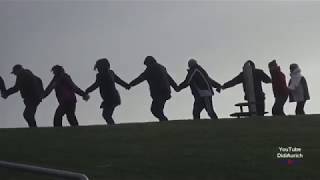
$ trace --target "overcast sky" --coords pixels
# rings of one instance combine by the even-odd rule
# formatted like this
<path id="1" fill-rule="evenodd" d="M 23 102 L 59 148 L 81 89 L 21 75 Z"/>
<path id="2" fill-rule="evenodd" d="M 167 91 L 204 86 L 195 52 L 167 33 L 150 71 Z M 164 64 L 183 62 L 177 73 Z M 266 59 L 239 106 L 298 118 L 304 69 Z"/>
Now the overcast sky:
<path id="1" fill-rule="evenodd" d="M 105 57 L 109 59 L 113 70 L 122 78 L 128 82 L 137 77 L 145 68 L 143 61 L 146 56 L 151 55 L 155 57 L 159 63 L 164 65 L 175 80 L 179 83 L 185 79 L 188 58 L 195 58 L 207 71 L 211 77 L 222 84 L 237 75 L 242 69 L 243 63 L 249 59 L 253 60 L 258 68 L 262 69 L 269 75 L 268 64 L 272 59 L 276 59 L 289 81 L 289 63 L 295 63 L 299 64 L 308 83 L 311 96 L 305 107 L 306 113 L 319 113 L 320 91 L 319 79 L 320 37 L 320 2 L 260 2 L 168 1 L 64 1 L 60 0 L 52 1 L 17 1 L 11 2 L 1 0 L 0 5 L 0 75 L 4 78 L 7 87 L 11 87 L 15 82 L 15 76 L 10 74 L 13 65 L 20 64 L 42 78 L 45 87 L 52 78 L 51 67 L 56 64 L 62 65 L 80 88 L 85 89 L 94 82 L 96 72 L 92 70 L 95 62 L 98 58 Z M 117 85 L 122 101 L 122 105 L 117 107 L 113 117 L 117 123 L 156 121 L 150 111 L 151 99 L 146 81 L 128 91 Z M 24 105 L 19 93 L 11 96 L 6 100 L 0 99 L 0 128 L 23 127 L 28 127 L 22 116 Z M 99 108 L 101 101 L 100 94 L 96 90 L 91 96 L 90 102 L 85 102 L 79 96 L 76 112 L 80 125 L 106 124 Z M 173 92 L 172 99 L 167 102 L 165 112 L 169 119 L 192 119 L 193 98 L 188 88 L 179 93 Z M 229 114 L 239 110 L 233 104 L 243 101 L 243 94 L 242 85 L 233 87 L 213 96 L 214 108 L 219 117 L 229 117 Z M 58 104 L 54 92 L 40 104 L 36 117 L 39 126 L 52 126 L 54 113 Z M 271 84 L 263 85 L 266 96 L 266 111 L 270 112 L 274 101 Z M 284 110 L 288 114 L 294 114 L 295 104 L 287 103 Z M 201 117 L 208 117 L 205 111 Z M 65 118 L 64 125 L 68 125 Z"/>

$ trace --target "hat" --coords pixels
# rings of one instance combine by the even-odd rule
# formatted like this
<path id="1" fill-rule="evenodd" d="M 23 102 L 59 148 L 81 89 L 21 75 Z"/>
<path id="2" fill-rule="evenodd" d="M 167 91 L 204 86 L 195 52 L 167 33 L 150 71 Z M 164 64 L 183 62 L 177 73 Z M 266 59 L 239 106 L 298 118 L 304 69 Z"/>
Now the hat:
<path id="1" fill-rule="evenodd" d="M 294 71 L 296 69 L 300 67 L 295 63 L 291 64 L 290 65 L 290 71 Z"/>
<path id="2" fill-rule="evenodd" d="M 276 60 L 272 60 L 271 63 L 270 61 L 268 65 L 269 69 L 272 69 L 278 66 L 276 62 Z"/>
<path id="3" fill-rule="evenodd" d="M 62 66 L 58 65 L 54 65 L 51 70 L 53 72 L 64 72 L 64 68 Z"/>
<path id="4" fill-rule="evenodd" d="M 144 64 L 148 66 L 149 65 L 156 63 L 156 61 L 154 57 L 152 56 L 147 56 L 144 61 Z"/>
<path id="5" fill-rule="evenodd" d="M 19 71 L 23 69 L 22 65 L 18 64 L 17 64 L 13 66 L 11 74 L 12 73 L 17 73 L 15 72 Z"/>

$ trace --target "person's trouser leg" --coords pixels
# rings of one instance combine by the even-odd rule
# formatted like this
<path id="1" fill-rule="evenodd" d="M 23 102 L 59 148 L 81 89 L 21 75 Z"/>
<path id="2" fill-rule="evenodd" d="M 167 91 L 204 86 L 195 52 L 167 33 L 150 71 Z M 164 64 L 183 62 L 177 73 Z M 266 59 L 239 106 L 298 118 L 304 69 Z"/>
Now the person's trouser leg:
<path id="1" fill-rule="evenodd" d="M 284 110 L 282 109 L 284 109 L 284 105 L 287 100 L 288 96 L 280 96 L 275 98 L 275 102 L 272 109 L 272 114 L 274 115 L 278 115 L 285 116 Z"/>
<path id="2" fill-rule="evenodd" d="M 75 114 L 76 107 L 76 103 L 75 102 L 73 103 L 67 104 L 65 105 L 66 111 L 65 110 L 67 118 L 67 119 L 70 125 L 72 126 L 76 126 L 80 125 L 78 123 L 78 121 Z"/>
<path id="3" fill-rule="evenodd" d="M 168 119 L 164 114 L 164 108 L 166 101 L 166 99 L 155 99 L 152 101 L 151 110 L 151 111 L 154 116 L 160 120 L 158 121 L 168 121 Z"/>
<path id="4" fill-rule="evenodd" d="M 116 106 L 111 105 L 103 107 L 103 114 L 102 112 L 103 117 L 107 123 L 107 125 L 113 125 L 115 124 L 114 120 L 112 116 Z"/>
<path id="5" fill-rule="evenodd" d="M 212 97 L 213 96 L 209 96 L 207 97 L 203 97 L 205 106 L 205 108 L 208 114 L 211 119 L 218 119 L 217 115 L 214 110 L 213 108 Z"/>
<path id="6" fill-rule="evenodd" d="M 264 100 L 265 99 L 261 100 L 256 99 L 256 103 L 257 101 L 256 106 L 256 111 L 258 116 L 264 116 L 265 110 L 265 104 Z"/>
<path id="7" fill-rule="evenodd" d="M 62 119 L 64 115 L 65 113 L 66 115 L 66 111 L 64 105 L 60 104 L 57 108 L 54 116 L 54 127 L 62 127 Z"/>
<path id="8" fill-rule="evenodd" d="M 193 112 L 193 119 L 197 120 L 200 119 L 200 115 L 202 110 L 205 108 L 205 104 L 203 98 L 199 97 L 194 97 Z"/>
<path id="9" fill-rule="evenodd" d="M 39 104 L 40 103 L 35 103 L 25 102 L 25 109 L 23 115 L 28 124 L 29 127 L 37 127 L 36 121 L 35 119 L 35 115 L 37 108 Z"/>
<path id="10" fill-rule="evenodd" d="M 304 115 L 305 114 L 304 109 L 304 108 L 306 101 L 301 101 L 303 102 L 297 102 L 296 108 L 295 113 L 296 111 L 296 115 Z"/>

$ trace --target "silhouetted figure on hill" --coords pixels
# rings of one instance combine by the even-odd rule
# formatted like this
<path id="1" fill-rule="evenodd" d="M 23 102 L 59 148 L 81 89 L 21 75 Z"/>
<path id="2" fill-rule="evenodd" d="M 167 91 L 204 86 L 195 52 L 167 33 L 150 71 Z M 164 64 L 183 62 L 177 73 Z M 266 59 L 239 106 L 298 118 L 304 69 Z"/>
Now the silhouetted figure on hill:
<path id="1" fill-rule="evenodd" d="M 307 82 L 304 76 L 301 75 L 301 70 L 297 64 L 291 64 L 290 67 L 290 72 L 291 79 L 290 79 L 288 87 L 289 91 L 289 101 L 291 102 L 297 102 L 295 112 L 297 115 L 305 115 L 304 108 L 306 101 L 310 99 Z"/>
<path id="2" fill-rule="evenodd" d="M 218 119 L 218 118 L 213 108 L 212 97 L 214 94 L 212 87 L 217 88 L 217 91 L 220 92 L 221 85 L 217 82 L 213 80 L 203 68 L 198 64 L 196 60 L 192 59 L 191 58 L 188 62 L 188 73 L 184 81 L 179 85 L 178 89 L 179 91 L 189 86 L 194 97 L 193 114 L 193 118 L 196 119 L 200 119 L 200 115 L 203 109 L 205 109 L 211 119 Z"/>
<path id="3" fill-rule="evenodd" d="M 77 100 L 75 94 L 76 93 L 81 96 L 83 97 L 83 99 L 87 101 L 90 97 L 76 85 L 75 84 L 72 80 L 70 76 L 66 73 L 63 67 L 59 65 L 55 65 L 51 69 L 54 75 L 53 79 L 51 81 L 45 90 L 44 95 L 43 93 L 43 98 L 47 97 L 52 91 L 54 88 L 56 95 L 56 97 L 59 103 L 59 105 L 56 110 L 54 117 L 54 127 L 62 127 L 62 119 L 64 115 L 66 115 L 68 121 L 71 126 L 79 126 L 78 121 L 75 114 L 76 108 L 76 104 Z"/>
<path id="4" fill-rule="evenodd" d="M 271 83 L 271 80 L 269 76 L 263 72 L 263 70 L 255 68 L 255 64 L 250 60 L 244 64 L 248 63 L 252 68 L 253 73 L 252 71 L 253 84 L 255 100 L 256 108 L 256 114 L 259 116 L 264 116 L 265 108 L 265 94 L 263 91 L 261 82 L 267 83 Z M 222 87 L 222 89 L 224 89 L 229 88 L 241 83 L 243 84 L 243 90 L 244 88 L 245 95 L 244 99 L 248 101 L 248 97 L 252 94 L 246 94 L 248 92 L 246 89 L 246 83 L 245 79 L 246 79 L 244 72 L 241 72 L 241 73 L 231 80 L 225 83 Z"/>
<path id="5" fill-rule="evenodd" d="M 153 100 L 152 103 L 151 107 L 151 111 L 154 116 L 159 119 L 160 122 L 164 121 L 168 121 L 168 119 L 164 114 L 164 112 L 163 112 L 166 101 L 170 99 L 171 97 L 171 91 L 170 86 L 172 86 L 176 91 L 177 89 L 177 85 L 170 75 L 168 73 L 165 67 L 157 62 L 154 57 L 150 56 L 147 56 L 144 61 L 146 68 L 144 72 L 131 82 L 130 81 L 130 86 L 134 86 L 146 80 L 149 84 L 150 94 Z"/>
<path id="6" fill-rule="evenodd" d="M 280 68 L 276 62 L 276 60 L 273 60 L 268 64 L 270 73 L 271 75 L 273 92 L 275 99 L 275 100 L 274 104 L 272 108 L 272 114 L 274 115 L 278 115 L 285 116 L 284 110 L 283 110 L 285 102 L 287 101 L 288 97 L 288 90 L 286 82 L 286 78 L 284 74 L 281 72 Z"/>
<path id="7" fill-rule="evenodd" d="M 22 65 L 18 64 L 13 67 L 12 74 L 16 75 L 16 82 L 14 86 L 10 88 L 3 92 L 3 97 L 6 98 L 11 95 L 20 91 L 21 96 L 24 100 L 25 108 L 23 115 L 29 126 L 30 127 L 37 127 L 36 121 L 35 119 L 35 115 L 37 108 L 41 101 L 41 96 L 43 92 L 43 88 L 42 81 L 39 77 L 35 76 L 30 70 L 26 69 L 23 68 Z"/>
<path id="8" fill-rule="evenodd" d="M 1 94 L 4 94 L 6 90 L 5 84 L 4 81 L 0 75 L 0 90 Z"/>
<path id="9" fill-rule="evenodd" d="M 98 88 L 99 88 L 101 97 L 102 97 L 103 101 L 100 106 L 103 110 L 102 116 L 106 121 L 108 125 L 112 125 L 115 124 L 114 120 L 112 117 L 114 111 L 117 106 L 121 104 L 121 101 L 119 93 L 117 89 L 116 88 L 115 83 L 116 83 L 127 89 L 131 89 L 130 88 L 129 84 L 124 81 L 119 77 L 110 69 L 110 65 L 109 61 L 105 58 L 97 60 L 97 61 L 93 69 L 99 71 L 96 75 L 96 79 L 94 83 L 89 87 L 86 89 L 86 93 L 89 93 L 93 91 Z"/>

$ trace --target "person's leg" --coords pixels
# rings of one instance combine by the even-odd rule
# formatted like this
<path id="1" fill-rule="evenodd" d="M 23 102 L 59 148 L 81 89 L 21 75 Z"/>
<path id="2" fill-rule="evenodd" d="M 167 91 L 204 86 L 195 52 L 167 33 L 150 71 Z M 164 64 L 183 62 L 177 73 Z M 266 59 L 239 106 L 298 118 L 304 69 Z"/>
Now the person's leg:
<path id="1" fill-rule="evenodd" d="M 203 98 L 198 97 L 194 97 L 193 113 L 193 119 L 196 120 L 200 119 L 200 115 L 202 110 L 204 109 L 205 105 Z"/>
<path id="2" fill-rule="evenodd" d="M 54 127 L 62 127 L 62 119 L 64 115 L 66 112 L 65 113 L 65 109 L 64 105 L 60 104 L 57 108 L 54 116 Z"/>
<path id="3" fill-rule="evenodd" d="M 279 114 L 283 116 L 287 116 L 286 115 L 284 112 L 284 106 L 288 98 L 288 96 L 283 96 L 280 98 L 279 107 Z"/>
<path id="4" fill-rule="evenodd" d="M 115 109 L 115 106 L 109 105 L 108 106 L 104 106 L 103 108 L 103 112 L 102 114 L 104 119 L 106 120 L 108 126 L 109 125 L 114 125 L 115 123 L 112 116 Z"/>
<path id="5" fill-rule="evenodd" d="M 72 103 L 67 104 L 65 108 L 66 108 L 65 112 L 66 112 L 67 119 L 70 125 L 72 126 L 76 126 L 80 125 L 78 123 L 78 121 L 75 114 L 76 106 L 76 102 Z"/>
<path id="6" fill-rule="evenodd" d="M 304 108 L 306 101 L 301 101 L 303 102 L 297 102 L 296 108 L 295 113 L 296 111 L 296 115 L 304 115 L 305 114 L 304 109 Z"/>
<path id="7" fill-rule="evenodd" d="M 272 115 L 276 116 L 281 115 L 281 98 L 279 97 L 275 97 L 275 101 L 273 106 L 272 109 Z"/>
<path id="8" fill-rule="evenodd" d="M 213 108 L 212 97 L 213 96 L 209 96 L 207 97 L 203 97 L 205 105 L 205 108 L 208 114 L 211 119 L 218 119 L 217 115 L 214 110 Z"/>
<path id="9" fill-rule="evenodd" d="M 257 100 L 256 107 L 258 117 L 259 116 L 264 116 L 265 108 L 265 104 L 264 100 Z"/>
<path id="10" fill-rule="evenodd" d="M 151 106 L 151 111 L 154 116 L 159 119 L 160 123 L 162 121 L 168 121 L 168 119 L 164 114 L 164 108 L 166 101 L 165 99 L 153 99 Z"/>
<path id="11" fill-rule="evenodd" d="M 25 102 L 25 109 L 23 115 L 28 124 L 29 127 L 37 127 L 36 121 L 35 119 L 35 115 L 37 108 L 39 104 L 40 103 L 37 103 Z"/>

